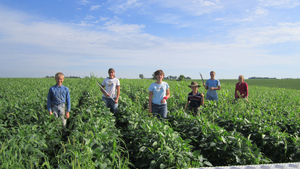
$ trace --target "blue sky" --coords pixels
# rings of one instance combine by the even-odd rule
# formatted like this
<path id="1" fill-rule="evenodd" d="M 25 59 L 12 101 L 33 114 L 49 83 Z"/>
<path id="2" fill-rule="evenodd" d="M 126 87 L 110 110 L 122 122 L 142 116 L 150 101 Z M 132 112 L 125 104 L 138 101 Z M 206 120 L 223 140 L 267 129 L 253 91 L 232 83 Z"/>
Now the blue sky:
<path id="1" fill-rule="evenodd" d="M 155 70 L 162 69 L 166 75 L 178 76 L 182 74 L 194 78 L 199 78 L 199 71 L 207 79 L 211 70 L 216 71 L 216 78 L 223 79 L 237 79 L 241 73 L 246 78 L 254 76 L 260 77 L 293 78 L 300 78 L 300 17 L 300 0 L 156 0 L 53 0 L 49 1 L 33 0 L 28 1 L 20 0 L 0 0 L 0 77 L 44 77 L 60 71 L 67 76 L 88 76 L 92 73 L 98 77 L 107 77 L 107 70 L 111 67 L 115 69 L 117 78 L 138 78 L 140 73 L 149 78 Z"/>

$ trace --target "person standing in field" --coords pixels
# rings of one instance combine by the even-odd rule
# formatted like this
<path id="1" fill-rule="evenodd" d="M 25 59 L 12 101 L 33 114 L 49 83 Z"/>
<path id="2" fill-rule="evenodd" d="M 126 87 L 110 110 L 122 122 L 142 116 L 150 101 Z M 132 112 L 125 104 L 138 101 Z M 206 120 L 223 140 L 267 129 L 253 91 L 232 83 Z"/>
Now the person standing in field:
<path id="1" fill-rule="evenodd" d="M 235 98 L 236 102 L 239 98 L 243 98 L 246 99 L 248 102 L 248 94 L 249 96 L 248 89 L 248 84 L 244 82 L 244 77 L 243 75 L 239 75 L 239 81 L 240 82 L 236 83 L 235 94 Z"/>
<path id="2" fill-rule="evenodd" d="M 211 78 L 206 81 L 206 83 L 203 83 L 203 85 L 207 91 L 206 98 L 207 100 L 211 100 L 215 101 L 214 100 L 218 101 L 218 95 L 217 90 L 220 90 L 221 89 L 221 85 L 219 80 L 215 78 L 216 73 L 213 71 L 211 71 L 210 74 Z"/>
<path id="3" fill-rule="evenodd" d="M 117 113 L 118 103 L 119 98 L 120 94 L 120 83 L 119 79 L 115 78 L 115 71 L 112 67 L 108 71 L 108 75 L 110 76 L 103 80 L 101 86 L 106 90 L 100 89 L 103 94 L 102 97 L 102 102 L 103 100 L 106 104 L 107 108 L 110 108 L 110 111 L 115 114 Z"/>
<path id="4" fill-rule="evenodd" d="M 156 82 L 152 83 L 148 89 L 149 91 L 149 113 L 153 113 L 154 116 L 165 119 L 167 118 L 167 100 L 170 96 L 170 92 L 168 83 L 162 81 L 164 77 L 164 73 L 162 70 L 158 70 L 154 72 L 154 73 L 156 80 Z"/>
<path id="5" fill-rule="evenodd" d="M 49 90 L 47 98 L 47 108 L 49 112 L 50 115 L 54 114 L 56 117 L 60 117 L 63 123 L 63 126 L 66 127 L 66 122 L 70 115 L 70 110 L 71 106 L 70 95 L 68 87 L 67 87 L 63 85 L 62 84 L 64 80 L 64 74 L 60 72 L 59 72 L 55 74 L 56 85 L 52 86 Z M 65 105 L 67 105 L 67 111 L 65 114 Z"/>
<path id="6" fill-rule="evenodd" d="M 192 90 L 193 91 L 188 94 L 187 104 L 186 102 L 185 110 L 186 109 L 188 105 L 189 107 L 189 111 L 195 116 L 197 115 L 199 111 L 200 105 L 204 105 L 204 97 L 203 93 L 199 93 L 198 90 L 198 88 L 201 86 L 196 82 L 191 82 L 191 86 L 190 84 L 189 86 Z"/>

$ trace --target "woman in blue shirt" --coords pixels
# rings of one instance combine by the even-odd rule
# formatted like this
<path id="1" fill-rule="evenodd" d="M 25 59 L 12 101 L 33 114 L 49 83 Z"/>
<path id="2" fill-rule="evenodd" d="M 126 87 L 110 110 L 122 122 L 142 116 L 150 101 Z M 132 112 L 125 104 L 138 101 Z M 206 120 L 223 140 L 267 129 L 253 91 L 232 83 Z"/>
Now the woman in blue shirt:
<path id="1" fill-rule="evenodd" d="M 220 90 L 221 89 L 221 85 L 219 80 L 215 78 L 216 73 L 213 71 L 211 71 L 210 74 L 211 78 L 206 81 L 206 83 L 203 83 L 203 85 L 207 91 L 206 98 L 208 100 L 214 100 L 218 101 L 218 95 L 216 90 Z"/>

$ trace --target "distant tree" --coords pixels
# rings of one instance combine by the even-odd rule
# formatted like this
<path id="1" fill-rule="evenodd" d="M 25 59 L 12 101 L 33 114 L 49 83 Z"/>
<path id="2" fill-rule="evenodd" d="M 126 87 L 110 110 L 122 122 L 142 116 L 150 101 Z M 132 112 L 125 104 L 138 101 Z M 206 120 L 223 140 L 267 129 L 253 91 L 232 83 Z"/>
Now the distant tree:
<path id="1" fill-rule="evenodd" d="M 186 77 L 185 79 L 192 79 L 190 77 Z"/>
<path id="2" fill-rule="evenodd" d="M 140 79 L 144 79 L 144 75 L 143 74 L 139 74 L 139 77 Z"/>
<path id="3" fill-rule="evenodd" d="M 177 80 L 180 81 L 184 80 L 185 78 L 185 76 L 184 75 L 180 75 Z"/>
<path id="4" fill-rule="evenodd" d="M 153 72 L 152 77 L 153 78 L 151 79 L 156 80 L 155 74 Z"/>

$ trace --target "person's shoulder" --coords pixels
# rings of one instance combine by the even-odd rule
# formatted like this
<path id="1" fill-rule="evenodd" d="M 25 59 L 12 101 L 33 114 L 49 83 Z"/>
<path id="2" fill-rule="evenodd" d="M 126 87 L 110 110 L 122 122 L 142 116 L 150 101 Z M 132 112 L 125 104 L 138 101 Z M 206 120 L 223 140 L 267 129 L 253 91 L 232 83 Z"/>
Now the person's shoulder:
<path id="1" fill-rule="evenodd" d="M 152 86 L 158 85 L 154 82 L 149 85 Z"/>
<path id="2" fill-rule="evenodd" d="M 53 90 L 54 89 L 56 85 L 53 85 L 55 86 L 51 86 L 49 89 L 49 92 Z"/>
<path id="3" fill-rule="evenodd" d="M 51 85 L 50 89 L 53 89 L 58 87 L 56 84 L 52 86 Z"/>
<path id="4" fill-rule="evenodd" d="M 69 90 L 67 86 L 63 85 L 61 85 L 61 87 L 67 90 Z"/>

